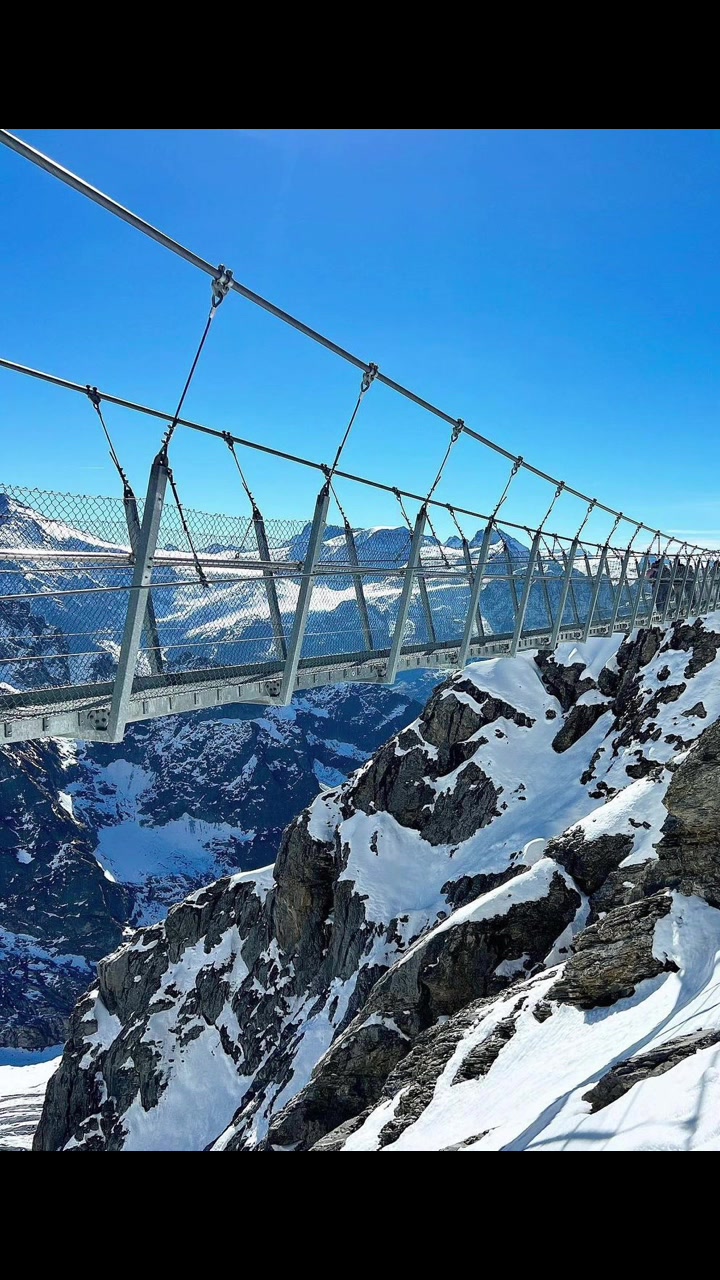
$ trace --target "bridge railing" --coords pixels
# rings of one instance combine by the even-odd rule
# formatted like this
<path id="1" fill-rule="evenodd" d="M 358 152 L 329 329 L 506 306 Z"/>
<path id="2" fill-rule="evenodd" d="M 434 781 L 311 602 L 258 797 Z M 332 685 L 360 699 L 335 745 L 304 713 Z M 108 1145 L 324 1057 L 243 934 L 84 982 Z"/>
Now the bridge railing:
<path id="1" fill-rule="evenodd" d="M 138 585 L 139 543 L 132 536 L 123 499 L 88 497 L 3 486 L 0 499 L 0 742 L 59 733 L 116 740 L 130 720 L 233 701 L 285 703 L 297 690 L 344 679 L 384 682 L 412 666 L 457 667 L 469 660 L 543 648 L 713 609 L 720 593 L 720 560 L 711 552 L 658 556 L 641 549 L 617 547 L 524 530 L 496 518 L 466 537 L 439 541 L 427 528 L 423 506 L 413 524 L 366 530 L 327 520 L 327 503 L 311 521 L 263 520 L 257 512 L 235 517 L 184 509 L 184 524 L 169 503 L 162 507 L 145 583 Z M 135 596 L 143 600 L 139 634 L 128 652 L 128 621 Z M 136 519 L 143 526 L 144 503 L 136 503 Z M 121 704 L 117 689 L 124 680 L 125 696 Z M 113 705 L 121 711 L 112 725 Z"/>

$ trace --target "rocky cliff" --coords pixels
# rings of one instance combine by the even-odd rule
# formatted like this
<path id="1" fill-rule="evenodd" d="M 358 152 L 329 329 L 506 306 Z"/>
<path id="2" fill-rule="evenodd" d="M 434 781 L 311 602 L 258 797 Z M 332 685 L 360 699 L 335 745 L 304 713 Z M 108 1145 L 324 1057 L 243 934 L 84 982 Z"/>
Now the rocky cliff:
<path id="1" fill-rule="evenodd" d="M 64 1041 L 71 1009 L 92 978 L 96 961 L 119 945 L 130 927 L 162 920 L 170 906 L 217 876 L 255 867 L 275 858 L 284 827 L 325 786 L 339 783 L 383 741 L 395 725 L 404 725 L 416 716 L 439 677 L 421 672 L 392 688 L 348 685 L 310 692 L 286 708 L 226 708 L 221 716 L 204 713 L 131 726 L 118 746 L 48 742 L 0 747 L 0 1045 L 37 1049 Z"/>
<path id="2" fill-rule="evenodd" d="M 715 967 L 720 951 L 719 845 L 720 687 L 717 676 L 720 616 L 560 650 L 552 657 L 531 654 L 476 665 L 436 690 L 422 714 L 336 789 L 322 794 L 285 830 L 275 868 L 227 877 L 192 895 L 99 964 L 97 981 L 76 1007 L 62 1063 L 49 1086 L 36 1149 L 516 1149 L 597 1146 L 712 1145 L 720 1131 L 705 1096 L 720 1054 Z"/>

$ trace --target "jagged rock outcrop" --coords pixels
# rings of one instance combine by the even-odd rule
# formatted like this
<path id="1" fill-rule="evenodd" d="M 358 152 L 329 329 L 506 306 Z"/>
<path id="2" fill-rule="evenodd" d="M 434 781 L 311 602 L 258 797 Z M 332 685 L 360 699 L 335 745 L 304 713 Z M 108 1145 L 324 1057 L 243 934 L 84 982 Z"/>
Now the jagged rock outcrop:
<path id="1" fill-rule="evenodd" d="M 31 742 L 0 748 L 0 1045 L 33 1050 L 63 1041 L 72 1005 L 92 976 L 92 963 L 119 945 L 130 910 L 131 895 L 106 876 L 93 855 L 90 835 L 75 815 L 64 789 L 67 785 L 68 752 L 53 742 Z"/>
<path id="2" fill-rule="evenodd" d="M 633 849 L 633 839 L 631 835 L 623 833 L 600 836 L 593 840 L 586 839 L 584 831 L 580 827 L 574 828 L 558 839 L 549 842 L 546 852 L 568 871 L 582 891 L 592 897 L 606 882 L 611 872 L 616 870 Z"/>
<path id="3" fill-rule="evenodd" d="M 488 776 L 471 758 L 477 753 L 479 731 L 501 718 L 529 730 L 534 722 L 531 718 L 502 699 L 493 697 L 464 678 L 454 682 L 451 697 L 446 683 L 438 688 L 416 726 L 410 728 L 379 751 L 346 793 L 344 800 L 345 813 L 359 808 L 367 813 L 388 812 L 403 825 L 413 827 L 432 845 L 464 841 L 498 815 L 499 791 Z M 448 780 L 445 789 L 433 785 Z"/>
<path id="4" fill-rule="evenodd" d="M 595 680 L 590 676 L 585 674 L 586 668 L 584 662 L 578 662 L 567 664 L 558 663 L 551 653 L 544 651 L 537 654 L 534 660 L 539 670 L 543 684 L 550 694 L 557 698 L 564 713 L 568 713 L 583 694 L 597 687 Z"/>
<path id="5" fill-rule="evenodd" d="M 673 961 L 662 961 L 653 954 L 655 927 L 658 921 L 670 911 L 672 903 L 669 894 L 658 893 L 637 903 L 617 908 L 602 920 L 586 929 L 576 940 L 574 953 L 568 962 L 563 976 L 550 991 L 550 998 L 586 1009 L 609 1005 L 634 994 L 638 983 L 673 968 Z"/>
<path id="6" fill-rule="evenodd" d="M 677 889 L 685 895 L 696 894 L 715 907 L 720 907 L 720 722 L 715 722 L 702 733 L 687 757 L 673 773 L 665 797 L 668 814 L 662 827 L 662 838 L 657 847 L 658 861 L 649 865 L 645 874 L 645 887 L 649 893 L 662 886 Z"/>
<path id="7" fill-rule="evenodd" d="M 360 1015 L 329 1048 L 307 1086 L 269 1126 L 268 1146 L 308 1147 L 379 1098 L 384 1081 L 422 1031 L 457 1012 L 476 999 L 502 990 L 509 982 L 501 967 L 506 961 L 519 959 L 522 971 L 540 964 L 564 929 L 573 921 L 582 899 L 558 871 L 550 872 L 541 887 L 547 891 L 535 900 L 519 901 L 506 908 L 499 889 L 485 899 L 487 907 L 498 912 L 479 920 L 462 921 L 449 928 L 443 924 L 414 946 L 404 959 L 378 980 Z"/>
<path id="8" fill-rule="evenodd" d="M 645 1080 L 665 1073 L 692 1055 L 720 1043 L 720 1030 L 708 1034 L 698 1031 L 690 1035 L 669 1040 L 649 1052 L 639 1054 L 612 1067 L 589 1092 L 583 1096 L 583 1100 L 590 1103 L 592 1113 L 596 1112 L 616 1101 L 627 1093 L 637 1084 Z"/>
<path id="9" fill-rule="evenodd" d="M 720 944 L 711 795 L 720 739 L 713 731 L 720 709 L 708 661 L 688 677 L 686 653 L 710 651 L 698 628 L 689 632 L 642 631 L 621 644 L 593 682 L 606 702 L 581 702 L 594 693 L 576 647 L 565 646 L 550 666 L 527 655 L 476 667 L 440 687 L 418 720 L 387 743 L 341 787 L 320 796 L 285 832 L 275 869 L 216 882 L 102 963 L 97 987 L 76 1013 L 62 1068 L 50 1087 L 37 1149 L 138 1149 L 149 1146 L 278 1150 L 526 1148 L 586 1131 L 575 1094 L 621 1061 L 655 1051 L 654 1034 L 675 1040 L 674 1019 L 688 1035 L 707 1025 L 707 968 L 697 963 L 695 937 Z M 594 715 L 570 752 L 553 750 L 553 740 L 585 709 Z M 672 740 L 679 728 L 692 749 L 678 759 Z M 671 825 L 680 806 L 690 814 L 681 831 Z M 188 1113 L 188 1087 L 199 1106 Z"/>
<path id="10" fill-rule="evenodd" d="M 566 718 L 564 725 L 553 740 L 552 746 L 554 751 L 559 754 L 567 750 L 589 731 L 594 725 L 608 710 L 609 704 L 601 702 L 589 704 L 581 704 L 573 706 Z"/>
<path id="11" fill-rule="evenodd" d="M 169 907 L 210 879 L 274 860 L 285 825 L 317 794 L 319 782 L 337 782 L 387 738 L 385 723 L 401 724 L 419 711 L 439 678 L 428 673 L 392 688 L 356 686 L 311 691 L 290 708 L 224 707 L 221 720 L 208 712 L 131 725 L 122 744 L 47 742 L 0 747 L 0 1045 L 36 1050 L 65 1041 L 71 1009 L 92 978 L 95 962 L 116 948 L 131 925 L 148 925 L 164 917 Z"/>

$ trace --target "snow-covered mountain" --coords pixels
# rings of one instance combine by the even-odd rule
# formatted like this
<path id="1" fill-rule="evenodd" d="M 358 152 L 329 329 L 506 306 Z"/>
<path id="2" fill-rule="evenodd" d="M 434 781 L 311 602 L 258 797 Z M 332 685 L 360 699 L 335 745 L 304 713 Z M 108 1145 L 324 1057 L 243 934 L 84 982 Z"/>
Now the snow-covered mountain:
<path id="1" fill-rule="evenodd" d="M 51 1080 L 35 1144 L 38 1149 L 227 1149 L 320 1150 L 650 1148 L 719 1147 L 720 1123 L 713 1099 L 720 1048 L 720 848 L 717 837 L 720 815 L 720 614 L 708 619 L 560 649 L 554 658 L 532 654 L 475 665 L 436 690 L 424 711 L 340 786 L 319 795 L 286 830 L 275 867 L 227 877 L 192 895 L 99 964 L 97 981 L 78 1004 L 60 1069 Z"/>
<path id="2" fill-rule="evenodd" d="M 0 1044 L 36 1050 L 63 1041 L 71 1008 L 92 977 L 97 960 L 117 946 L 129 925 L 154 923 L 189 892 L 218 876 L 262 865 L 275 858 L 284 826 L 325 786 L 337 785 L 394 731 L 416 717 L 439 677 L 415 672 L 391 688 L 358 684 L 311 691 L 285 708 L 229 707 L 218 717 L 205 712 L 130 726 L 121 745 L 77 744 L 60 740 L 0 747 Z"/>

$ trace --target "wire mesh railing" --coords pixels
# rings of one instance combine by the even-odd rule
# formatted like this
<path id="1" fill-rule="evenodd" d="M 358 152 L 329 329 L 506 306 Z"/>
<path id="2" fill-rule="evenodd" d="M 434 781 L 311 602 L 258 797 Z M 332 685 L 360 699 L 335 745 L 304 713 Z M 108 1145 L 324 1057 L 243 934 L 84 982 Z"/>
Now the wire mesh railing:
<path id="1" fill-rule="evenodd" d="M 670 555 L 529 531 L 522 540 L 516 527 L 488 517 L 470 539 L 453 536 L 442 542 L 422 524 L 423 507 L 415 523 L 367 529 L 328 522 L 326 505 L 311 521 L 266 520 L 258 530 L 258 516 L 217 514 L 184 509 L 185 527 L 170 502 L 163 506 L 153 546 L 132 547 L 123 500 L 4 486 L 0 487 L 0 716 L 5 739 L 21 736 L 63 731 L 101 737 L 106 730 L 103 715 L 117 697 L 131 600 L 144 591 L 141 634 L 130 657 L 119 734 L 128 720 L 204 704 L 201 691 L 226 689 L 220 700 L 287 701 L 294 689 L 332 680 L 393 678 L 402 666 L 427 664 L 454 667 L 472 658 L 515 652 L 519 647 L 540 647 L 712 610 L 720 592 L 720 559 L 711 552 Z M 184 529 L 189 529 L 204 576 L 200 580 Z M 147 583 L 137 585 L 138 559 L 147 556 Z M 294 662 L 291 687 L 281 687 L 290 662 Z"/>

